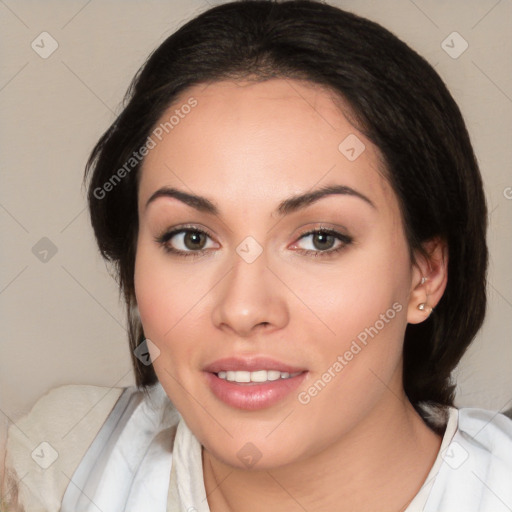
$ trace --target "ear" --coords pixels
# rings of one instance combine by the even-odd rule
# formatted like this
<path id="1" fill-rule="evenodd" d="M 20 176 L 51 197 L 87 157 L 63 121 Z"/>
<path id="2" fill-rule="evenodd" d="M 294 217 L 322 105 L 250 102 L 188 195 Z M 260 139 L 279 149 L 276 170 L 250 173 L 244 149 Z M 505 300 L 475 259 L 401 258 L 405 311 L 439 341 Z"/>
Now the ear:
<path id="1" fill-rule="evenodd" d="M 425 242 L 422 246 L 425 252 L 415 251 L 414 256 L 415 260 L 413 264 L 411 286 L 411 290 L 408 307 L 407 318 L 408 323 L 421 323 L 429 317 L 433 309 L 441 299 L 446 288 L 448 276 L 448 247 L 446 241 L 438 237 Z"/>

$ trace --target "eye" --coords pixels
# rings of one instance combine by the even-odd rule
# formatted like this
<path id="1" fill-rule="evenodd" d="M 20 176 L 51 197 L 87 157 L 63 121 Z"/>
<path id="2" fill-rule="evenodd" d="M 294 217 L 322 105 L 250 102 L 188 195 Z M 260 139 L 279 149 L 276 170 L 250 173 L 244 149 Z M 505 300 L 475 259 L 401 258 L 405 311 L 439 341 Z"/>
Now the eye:
<path id="1" fill-rule="evenodd" d="M 207 251 L 209 249 L 218 247 L 217 245 L 211 238 L 209 234 L 202 230 L 197 228 L 187 228 L 181 227 L 167 232 L 156 238 L 157 242 L 162 245 L 167 252 L 176 254 L 182 256 L 197 255 Z"/>
<path id="2" fill-rule="evenodd" d="M 306 255 L 319 256 L 329 256 L 342 250 L 353 241 L 351 237 L 330 229 L 317 229 L 303 234 L 299 239 L 292 247 L 298 249 L 298 251 Z"/>
<path id="3" fill-rule="evenodd" d="M 220 247 L 205 230 L 194 227 L 181 227 L 166 232 L 155 239 L 164 249 L 166 252 L 185 257 L 190 256 L 199 256 L 206 253 L 211 249 Z M 345 248 L 345 247 L 353 242 L 352 238 L 348 236 L 331 229 L 322 228 L 302 234 L 298 241 L 291 247 L 301 253 L 310 256 L 331 256 Z"/>

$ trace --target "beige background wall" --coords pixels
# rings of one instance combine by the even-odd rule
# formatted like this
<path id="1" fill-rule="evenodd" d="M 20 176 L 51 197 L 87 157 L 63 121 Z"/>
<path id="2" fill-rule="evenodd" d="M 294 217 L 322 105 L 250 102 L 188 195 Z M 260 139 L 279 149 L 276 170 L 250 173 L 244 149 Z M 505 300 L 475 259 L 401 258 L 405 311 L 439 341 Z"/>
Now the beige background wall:
<path id="1" fill-rule="evenodd" d="M 118 301 L 116 287 L 97 254 L 87 216 L 81 182 L 85 160 L 95 141 L 114 119 L 128 83 L 149 52 L 186 21 L 213 2 L 176 0 L 144 1 L 57 1 L 1 0 L 0 5 L 0 147 L 0 227 L 2 235 L 0 275 L 1 354 L 0 359 L 0 438 L 9 420 L 16 421 L 46 390 L 65 383 L 86 383 L 104 386 L 125 386 L 133 383 L 122 310 Z M 512 270 L 512 59 L 512 0 L 430 1 L 423 0 L 357 1 L 332 1 L 332 3 L 382 23 L 426 57 L 446 81 L 465 116 L 484 177 L 490 213 L 489 243 L 491 254 L 488 315 L 484 328 L 459 368 L 457 404 L 499 409 L 512 408 Z M 41 56 L 52 49 L 50 36 L 38 36 L 47 31 L 59 46 L 47 59 Z M 464 47 L 464 40 L 450 35 L 456 30 L 469 45 L 458 58 L 454 58 Z"/>

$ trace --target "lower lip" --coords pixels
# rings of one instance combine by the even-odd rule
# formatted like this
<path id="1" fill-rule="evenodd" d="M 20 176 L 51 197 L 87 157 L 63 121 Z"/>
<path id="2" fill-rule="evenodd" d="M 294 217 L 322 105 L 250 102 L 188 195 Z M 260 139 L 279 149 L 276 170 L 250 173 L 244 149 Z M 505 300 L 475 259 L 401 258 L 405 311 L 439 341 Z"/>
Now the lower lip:
<path id="1" fill-rule="evenodd" d="M 206 379 L 214 395 L 226 404 L 235 408 L 247 410 L 257 410 L 269 407 L 279 402 L 296 389 L 303 381 L 308 371 L 305 371 L 294 377 L 261 383 L 238 383 L 219 378 L 215 373 L 205 372 Z"/>

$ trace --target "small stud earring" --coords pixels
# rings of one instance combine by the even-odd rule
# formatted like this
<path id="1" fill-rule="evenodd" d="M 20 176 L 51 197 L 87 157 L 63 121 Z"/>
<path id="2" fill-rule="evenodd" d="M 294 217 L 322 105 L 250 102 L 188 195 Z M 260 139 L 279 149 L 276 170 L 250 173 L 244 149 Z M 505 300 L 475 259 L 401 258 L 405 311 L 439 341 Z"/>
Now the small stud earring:
<path id="1" fill-rule="evenodd" d="M 433 308 L 428 307 L 426 303 L 421 303 L 416 307 L 421 311 L 428 311 L 427 318 L 430 316 L 433 311 Z"/>
<path id="2" fill-rule="evenodd" d="M 424 277 L 422 277 L 421 282 L 422 285 L 426 282 L 428 278 Z"/>

